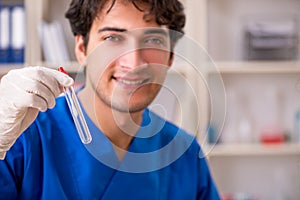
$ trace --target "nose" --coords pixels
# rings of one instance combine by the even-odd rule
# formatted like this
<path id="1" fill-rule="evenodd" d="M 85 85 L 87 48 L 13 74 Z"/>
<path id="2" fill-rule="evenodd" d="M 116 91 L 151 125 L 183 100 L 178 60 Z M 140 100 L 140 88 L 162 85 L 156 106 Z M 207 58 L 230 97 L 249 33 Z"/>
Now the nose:
<path id="1" fill-rule="evenodd" d="M 134 49 L 124 53 L 119 59 L 119 63 L 120 67 L 127 69 L 134 69 L 139 67 L 145 63 L 145 62 L 142 55 L 142 50 L 140 49 L 136 48 Z"/>

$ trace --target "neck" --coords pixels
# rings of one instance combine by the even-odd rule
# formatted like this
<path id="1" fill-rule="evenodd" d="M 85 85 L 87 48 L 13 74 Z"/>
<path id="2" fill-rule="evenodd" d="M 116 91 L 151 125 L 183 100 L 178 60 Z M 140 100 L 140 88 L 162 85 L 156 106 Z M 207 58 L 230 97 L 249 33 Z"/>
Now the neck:
<path id="1" fill-rule="evenodd" d="M 128 150 L 130 144 L 133 138 L 136 134 L 142 121 L 142 115 L 143 111 L 138 112 L 134 113 L 125 113 L 114 110 L 110 107 L 105 104 L 102 100 L 97 97 L 97 95 L 89 95 L 95 92 L 90 92 L 85 88 L 78 93 L 78 95 L 80 100 L 86 112 L 93 122 L 107 137 L 113 144 L 116 148 L 116 153 L 124 154 L 124 151 L 119 150 Z"/>

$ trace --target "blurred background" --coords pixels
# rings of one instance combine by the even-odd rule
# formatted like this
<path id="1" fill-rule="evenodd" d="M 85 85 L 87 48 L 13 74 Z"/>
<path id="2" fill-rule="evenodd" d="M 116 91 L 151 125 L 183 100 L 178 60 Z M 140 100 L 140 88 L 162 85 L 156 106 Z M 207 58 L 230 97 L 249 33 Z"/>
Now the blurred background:
<path id="1" fill-rule="evenodd" d="M 300 0 L 182 0 L 187 15 L 186 36 L 206 51 L 210 60 L 201 64 L 201 75 L 196 73 L 186 60 L 176 60 L 173 71 L 167 76 L 168 88 L 164 89 L 154 103 L 153 109 L 195 135 L 205 152 L 214 178 L 223 199 L 296 200 L 300 198 L 300 55 L 299 47 Z M 0 77 L 11 69 L 31 65 L 42 65 L 56 68 L 61 64 L 75 79 L 82 71 L 74 57 L 74 38 L 64 17 L 64 13 L 70 2 L 69 0 L 0 0 Z M 83 82 L 84 78 L 76 78 L 79 85 Z M 193 49 L 185 49 L 190 54 L 195 53 Z M 218 100 L 213 94 L 221 94 Z M 155 104 L 166 105 L 163 109 Z"/>

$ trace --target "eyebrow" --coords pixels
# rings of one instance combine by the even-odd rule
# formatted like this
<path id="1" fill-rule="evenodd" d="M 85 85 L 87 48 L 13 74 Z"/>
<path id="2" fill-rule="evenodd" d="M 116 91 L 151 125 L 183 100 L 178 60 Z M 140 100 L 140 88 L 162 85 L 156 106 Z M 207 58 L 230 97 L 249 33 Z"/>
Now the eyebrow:
<path id="1" fill-rule="evenodd" d="M 145 29 L 147 30 L 143 33 L 146 34 L 161 34 L 167 36 L 168 36 L 168 34 L 166 30 L 158 28 L 151 28 L 149 29 Z M 112 27 L 105 27 L 100 29 L 99 28 L 98 33 L 108 31 L 121 32 L 125 32 L 129 31 L 127 29 Z"/>
<path id="2" fill-rule="evenodd" d="M 158 28 L 149 28 L 151 29 L 147 29 L 145 32 L 145 34 L 161 34 L 165 36 L 168 36 L 168 34 L 166 30 Z"/>
<path id="3" fill-rule="evenodd" d="M 99 28 L 98 33 L 107 31 L 122 32 L 126 32 L 127 30 L 122 28 L 110 27 L 105 27 L 100 29 Z"/>

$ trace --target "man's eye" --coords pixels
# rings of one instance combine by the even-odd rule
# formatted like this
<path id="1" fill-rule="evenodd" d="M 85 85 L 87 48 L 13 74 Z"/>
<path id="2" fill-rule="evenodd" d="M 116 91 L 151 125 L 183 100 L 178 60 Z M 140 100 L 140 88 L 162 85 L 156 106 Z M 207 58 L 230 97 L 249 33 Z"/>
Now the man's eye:
<path id="1" fill-rule="evenodd" d="M 167 45 L 167 41 L 163 38 L 159 37 L 149 37 L 145 39 L 144 42 L 145 45 L 160 47 L 165 47 Z"/>
<path id="2" fill-rule="evenodd" d="M 118 42 L 123 41 L 124 38 L 122 36 L 118 35 L 110 35 L 103 38 L 105 39 L 103 40 L 107 41 Z"/>

